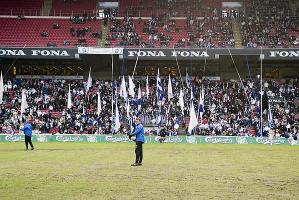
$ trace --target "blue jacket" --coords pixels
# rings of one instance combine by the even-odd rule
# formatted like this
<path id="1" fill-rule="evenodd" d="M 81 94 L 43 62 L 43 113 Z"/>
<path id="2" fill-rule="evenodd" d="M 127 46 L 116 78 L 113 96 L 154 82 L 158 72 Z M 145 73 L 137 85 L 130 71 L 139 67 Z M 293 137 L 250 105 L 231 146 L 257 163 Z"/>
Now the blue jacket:
<path id="1" fill-rule="evenodd" d="M 28 123 L 27 122 L 21 130 L 25 132 L 23 133 L 27 136 L 30 136 L 31 138 L 32 134 L 32 125 Z"/>
<path id="2" fill-rule="evenodd" d="M 138 124 L 135 128 L 135 131 L 130 135 L 135 136 L 136 136 L 136 142 L 143 142 L 143 143 L 145 142 L 144 133 L 144 129 L 142 124 Z"/>

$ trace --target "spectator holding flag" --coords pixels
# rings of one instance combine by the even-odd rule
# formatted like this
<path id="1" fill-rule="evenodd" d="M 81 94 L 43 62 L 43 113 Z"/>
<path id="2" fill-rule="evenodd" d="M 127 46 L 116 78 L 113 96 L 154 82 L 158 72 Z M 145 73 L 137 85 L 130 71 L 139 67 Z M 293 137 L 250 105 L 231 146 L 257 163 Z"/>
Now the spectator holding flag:
<path id="1" fill-rule="evenodd" d="M 136 143 L 135 148 L 135 154 L 136 156 L 135 163 L 134 163 L 130 166 L 140 166 L 142 165 L 143 155 L 143 143 L 145 142 L 144 133 L 144 128 L 139 117 L 138 116 L 135 120 L 135 124 L 136 126 L 134 132 L 133 131 L 130 135 L 131 139 L 133 135 L 134 136 L 136 137 L 135 142 Z"/>

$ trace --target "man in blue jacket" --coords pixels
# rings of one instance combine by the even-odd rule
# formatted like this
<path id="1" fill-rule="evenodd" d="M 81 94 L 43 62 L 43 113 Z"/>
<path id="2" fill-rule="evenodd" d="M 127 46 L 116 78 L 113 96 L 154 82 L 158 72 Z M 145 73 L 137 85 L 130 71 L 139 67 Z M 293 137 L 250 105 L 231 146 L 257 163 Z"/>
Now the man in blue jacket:
<path id="1" fill-rule="evenodd" d="M 28 150 L 28 143 L 30 144 L 31 148 L 31 150 L 34 150 L 34 147 L 31 140 L 32 134 L 32 126 L 29 121 L 28 119 L 25 123 L 23 128 L 20 129 L 24 132 L 25 136 L 25 140 L 26 150 Z"/>
<path id="2" fill-rule="evenodd" d="M 144 128 L 141 122 L 140 118 L 137 117 L 135 120 L 135 128 L 134 132 L 130 135 L 131 137 L 134 136 L 136 137 L 135 142 L 136 143 L 135 150 L 136 160 L 135 158 L 135 163 L 134 163 L 130 166 L 140 166 L 142 165 L 143 155 L 143 146 L 142 148 L 144 141 L 145 143 L 144 132 Z"/>

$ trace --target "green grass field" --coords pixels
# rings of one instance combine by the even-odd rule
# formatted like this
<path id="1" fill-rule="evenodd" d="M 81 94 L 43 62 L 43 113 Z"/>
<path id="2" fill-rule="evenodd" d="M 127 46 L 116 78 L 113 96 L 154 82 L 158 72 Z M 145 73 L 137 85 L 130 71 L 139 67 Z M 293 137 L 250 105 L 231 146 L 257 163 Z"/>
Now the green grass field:
<path id="1" fill-rule="evenodd" d="M 299 146 L 232 145 L 148 144 L 144 144 L 144 165 L 139 167 L 130 167 L 134 159 L 134 143 L 121 144 L 101 143 L 35 143 L 36 151 L 24 151 L 24 143 L 0 143 L 0 199 L 48 199 L 52 200 L 59 199 L 132 199 L 136 200 L 143 199 L 245 199 L 299 199 Z"/>

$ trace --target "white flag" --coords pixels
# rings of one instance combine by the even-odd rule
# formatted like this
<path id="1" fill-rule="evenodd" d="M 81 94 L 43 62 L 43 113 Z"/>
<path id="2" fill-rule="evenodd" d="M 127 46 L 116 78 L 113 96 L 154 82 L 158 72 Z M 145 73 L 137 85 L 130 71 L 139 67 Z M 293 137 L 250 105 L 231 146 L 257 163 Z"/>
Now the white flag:
<path id="1" fill-rule="evenodd" d="M 168 93 L 167 91 L 168 97 L 169 102 L 172 97 L 173 99 L 173 93 L 171 79 L 169 74 L 168 88 Z"/>
<path id="2" fill-rule="evenodd" d="M 179 102 L 179 104 L 183 114 L 184 114 L 184 94 L 182 90 L 183 89 L 180 89 Z"/>
<path id="3" fill-rule="evenodd" d="M 148 77 L 147 75 L 146 82 L 146 96 L 148 100 L 149 94 L 149 82 Z"/>
<path id="4" fill-rule="evenodd" d="M 85 116 L 86 115 L 85 106 L 83 104 L 83 108 L 82 115 Z"/>
<path id="5" fill-rule="evenodd" d="M 127 97 L 127 95 L 126 84 L 125 79 L 123 75 L 121 84 L 120 89 L 120 96 L 126 99 Z"/>
<path id="6" fill-rule="evenodd" d="M 116 104 L 115 117 L 115 122 L 114 131 L 117 132 L 119 131 L 120 127 L 121 123 L 120 125 L 119 112 L 117 102 L 116 100 Z"/>
<path id="7" fill-rule="evenodd" d="M 92 85 L 91 71 L 91 67 L 89 73 L 89 74 L 87 82 L 86 91 L 88 91 Z"/>
<path id="8" fill-rule="evenodd" d="M 193 102 L 194 98 L 193 91 L 192 88 L 190 94 L 191 100 L 189 101 Z"/>
<path id="9" fill-rule="evenodd" d="M 186 75 L 185 79 L 187 88 L 190 88 L 190 85 L 188 73 L 186 71 Z"/>
<path id="10" fill-rule="evenodd" d="M 70 84 L 69 87 L 68 95 L 67 104 L 67 108 L 70 109 L 71 109 L 72 105 L 71 95 Z"/>
<path id="11" fill-rule="evenodd" d="M 132 77 L 129 76 L 129 95 L 133 97 L 135 97 L 135 90 L 134 92 L 135 84 L 133 82 Z"/>
<path id="12" fill-rule="evenodd" d="M 98 100 L 97 111 L 97 115 L 100 115 L 102 110 L 101 103 L 100 91 L 99 93 L 98 91 Z"/>
<path id="13" fill-rule="evenodd" d="M 26 92 L 23 88 L 22 92 L 21 101 L 21 119 L 22 117 L 23 112 L 24 114 L 25 109 L 29 108 L 28 107 L 27 101 L 26 98 Z"/>
<path id="14" fill-rule="evenodd" d="M 198 124 L 198 122 L 195 111 L 192 100 L 191 102 L 190 109 L 190 119 L 188 128 L 188 132 L 190 135 L 192 131 Z"/>
<path id="15" fill-rule="evenodd" d="M 3 96 L 4 88 L 3 79 L 2 72 L 1 70 L 0 83 L 0 104 L 4 103 L 3 102 Z"/>
<path id="16" fill-rule="evenodd" d="M 126 111 L 127 117 L 129 120 L 130 116 L 130 105 L 129 100 L 127 100 L 126 105 Z"/>

